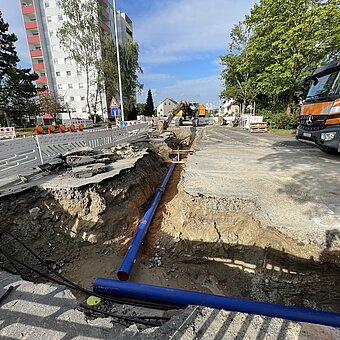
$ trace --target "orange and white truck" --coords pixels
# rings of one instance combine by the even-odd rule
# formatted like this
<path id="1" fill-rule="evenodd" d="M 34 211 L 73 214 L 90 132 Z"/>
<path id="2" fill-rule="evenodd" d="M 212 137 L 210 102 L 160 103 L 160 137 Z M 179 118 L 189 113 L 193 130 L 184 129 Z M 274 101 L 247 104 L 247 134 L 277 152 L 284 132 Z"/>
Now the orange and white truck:
<path id="1" fill-rule="evenodd" d="M 302 104 L 296 136 L 297 140 L 315 143 L 318 147 L 327 152 L 340 152 L 340 60 L 335 60 L 319 68 L 311 76 L 306 78 L 306 82 L 305 87 L 306 91 L 305 98 Z"/>

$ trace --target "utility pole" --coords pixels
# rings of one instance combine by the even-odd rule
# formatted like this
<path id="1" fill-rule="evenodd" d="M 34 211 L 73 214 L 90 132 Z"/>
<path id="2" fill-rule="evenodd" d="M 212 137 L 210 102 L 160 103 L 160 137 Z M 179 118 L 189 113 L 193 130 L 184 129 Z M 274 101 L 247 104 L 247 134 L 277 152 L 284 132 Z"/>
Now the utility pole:
<path id="1" fill-rule="evenodd" d="M 125 121 L 124 116 L 123 96 L 122 89 L 122 85 L 121 72 L 120 63 L 119 44 L 118 34 L 117 21 L 116 5 L 116 1 L 114 0 L 113 1 L 114 12 L 115 32 L 115 40 L 117 51 L 117 56 L 118 72 L 119 82 L 120 100 L 121 116 L 123 122 Z"/>

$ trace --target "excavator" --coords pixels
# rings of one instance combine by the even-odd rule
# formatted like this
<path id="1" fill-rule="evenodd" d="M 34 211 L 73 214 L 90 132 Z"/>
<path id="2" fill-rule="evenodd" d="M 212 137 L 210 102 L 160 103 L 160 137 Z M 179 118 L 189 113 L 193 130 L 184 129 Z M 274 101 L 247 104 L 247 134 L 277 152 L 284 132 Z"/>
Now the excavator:
<path id="1" fill-rule="evenodd" d="M 296 135 L 297 140 L 304 142 L 312 142 L 322 150 L 328 153 L 340 153 L 340 60 L 333 60 L 333 61 L 316 69 L 313 74 L 305 79 L 304 88 L 304 95 L 305 99 L 302 103 L 299 119 L 299 123 Z"/>
<path id="2" fill-rule="evenodd" d="M 163 128 L 164 130 L 169 126 L 173 119 L 174 119 L 176 127 L 177 126 L 187 125 L 198 126 L 198 104 L 194 102 L 192 102 L 180 101 L 177 105 L 175 109 L 172 110 L 167 119 L 164 123 L 164 127 Z"/>

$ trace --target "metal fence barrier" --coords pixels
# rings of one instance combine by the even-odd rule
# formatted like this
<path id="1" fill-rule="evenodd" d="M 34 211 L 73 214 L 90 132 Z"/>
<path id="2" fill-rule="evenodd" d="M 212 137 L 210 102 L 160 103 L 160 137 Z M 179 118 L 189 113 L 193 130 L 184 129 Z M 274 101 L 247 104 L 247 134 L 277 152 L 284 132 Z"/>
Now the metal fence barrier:
<path id="1" fill-rule="evenodd" d="M 136 136 L 145 134 L 148 130 L 148 123 L 141 123 L 134 125 L 130 125 L 126 127 L 103 130 L 97 130 L 85 131 L 82 133 L 71 133 L 40 135 L 23 138 L 18 138 L 11 140 L 6 140 L 0 141 L 0 179 L 13 175 L 19 174 L 24 171 L 37 168 L 37 166 L 46 163 L 52 163 L 56 160 L 58 156 L 62 155 L 69 151 L 86 146 L 96 149 L 107 148 L 136 138 Z"/>

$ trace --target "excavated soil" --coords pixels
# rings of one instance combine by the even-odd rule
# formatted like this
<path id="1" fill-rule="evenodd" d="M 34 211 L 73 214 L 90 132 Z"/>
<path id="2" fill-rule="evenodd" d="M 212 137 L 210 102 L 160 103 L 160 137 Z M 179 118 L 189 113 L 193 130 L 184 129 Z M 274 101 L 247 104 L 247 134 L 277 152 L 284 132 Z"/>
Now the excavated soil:
<path id="1" fill-rule="evenodd" d="M 272 228 L 264 228 L 255 217 L 261 208 L 250 200 L 234 199 L 220 199 L 190 196 L 184 190 L 181 177 L 185 164 L 178 164 L 163 196 L 132 274 L 131 280 L 140 282 L 187 289 L 285 304 L 340 312 L 340 294 L 338 287 L 340 276 L 340 253 L 332 248 L 322 249 L 314 245 L 301 245 Z M 138 161 L 133 169 L 122 172 L 119 176 L 95 185 L 89 185 L 80 189 L 40 190 L 36 189 L 0 200 L 1 231 L 6 228 L 24 240 L 55 268 L 75 282 L 89 288 L 95 277 L 115 277 L 124 254 L 152 197 L 155 188 L 160 182 L 166 170 L 164 159 L 168 158 L 170 149 L 165 143 L 153 142 L 148 154 Z M 195 140 L 195 131 L 191 129 L 176 131 L 178 138 L 170 143 L 173 149 L 194 147 L 200 135 Z M 15 243 L 2 233 L 1 245 L 8 252 L 32 264 L 33 260 Z M 21 268 L 26 278 L 33 280 L 39 279 Z M 3 258 L 1 266 L 10 269 L 10 264 Z"/>

